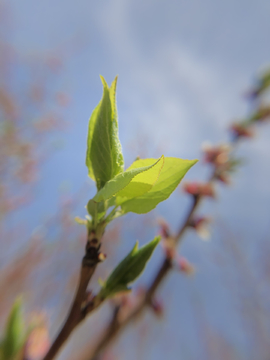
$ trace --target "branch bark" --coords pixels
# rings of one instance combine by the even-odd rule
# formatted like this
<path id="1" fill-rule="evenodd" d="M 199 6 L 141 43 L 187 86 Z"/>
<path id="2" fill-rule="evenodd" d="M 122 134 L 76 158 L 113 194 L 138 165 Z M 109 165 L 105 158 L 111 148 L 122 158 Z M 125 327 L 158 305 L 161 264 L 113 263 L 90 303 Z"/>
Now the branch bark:
<path id="1" fill-rule="evenodd" d="M 79 283 L 75 297 L 68 316 L 62 328 L 54 342 L 48 352 L 44 358 L 44 360 L 52 360 L 79 322 L 81 315 L 81 305 L 85 299 L 85 295 L 88 284 L 95 270 L 96 266 L 92 267 L 87 267 L 81 266 L 81 270 Z"/>
<path id="2" fill-rule="evenodd" d="M 90 280 L 95 271 L 97 265 L 100 261 L 100 240 L 103 234 L 103 230 L 101 227 L 101 231 L 97 232 L 93 231 L 88 234 L 88 239 L 86 247 L 86 253 L 82 261 L 79 282 L 75 296 L 71 308 L 64 324 L 58 335 L 45 356 L 42 360 L 52 360 L 56 355 L 60 349 L 72 332 L 76 327 L 86 316 L 88 314 L 99 306 L 102 302 L 97 302 L 94 297 L 86 306 L 85 304 L 87 300 L 87 288 Z"/>

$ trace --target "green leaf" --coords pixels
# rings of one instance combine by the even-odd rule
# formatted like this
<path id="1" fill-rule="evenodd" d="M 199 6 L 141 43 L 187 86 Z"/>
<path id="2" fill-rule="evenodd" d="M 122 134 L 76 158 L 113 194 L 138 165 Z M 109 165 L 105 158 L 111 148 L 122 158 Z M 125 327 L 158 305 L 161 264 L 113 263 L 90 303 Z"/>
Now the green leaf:
<path id="1" fill-rule="evenodd" d="M 88 222 L 87 219 L 83 219 L 78 216 L 77 215 L 74 219 L 76 223 L 80 224 L 81 225 L 86 225 L 86 227 Z"/>
<path id="2" fill-rule="evenodd" d="M 164 161 L 164 165 L 161 170 L 161 172 L 157 180 L 153 186 L 148 192 L 141 196 L 125 201 L 121 198 L 117 197 L 116 202 L 120 204 L 122 209 L 123 213 L 132 212 L 139 214 L 146 213 L 150 211 L 156 207 L 159 203 L 167 199 L 175 189 L 189 169 L 198 161 L 196 160 L 186 160 L 170 157 L 165 157 Z M 144 166 L 148 164 L 149 158 L 144 160 L 138 160 L 140 166 Z"/>
<path id="3" fill-rule="evenodd" d="M 102 299 L 113 296 L 116 293 L 122 291 L 129 291 L 128 285 L 134 281 L 143 271 L 155 248 L 160 241 L 160 237 L 155 237 L 153 240 L 139 249 L 138 248 L 138 241 L 135 245 L 131 251 L 118 265 L 111 274 L 105 283 L 104 283 L 99 295 Z"/>
<path id="4" fill-rule="evenodd" d="M 91 215 L 92 218 L 95 218 L 97 215 L 97 203 L 92 199 L 90 200 L 89 200 L 86 207 L 89 215 Z"/>
<path id="5" fill-rule="evenodd" d="M 3 360 L 14 360 L 14 358 L 22 346 L 25 338 L 24 330 L 24 326 L 21 309 L 21 300 L 17 299 L 14 303 L 8 318 L 6 326 L 5 331 L 4 337 L 1 344 L 1 355 Z"/>
<path id="6" fill-rule="evenodd" d="M 164 156 L 163 156 L 157 160 L 155 159 L 147 159 L 144 166 L 140 166 L 140 160 L 135 161 L 126 171 L 118 175 L 111 180 L 107 182 L 103 188 L 97 193 L 93 200 L 97 202 L 104 201 L 111 198 L 116 195 L 129 199 L 142 195 L 151 189 L 157 180 L 159 176 L 164 163 Z"/>
<path id="7" fill-rule="evenodd" d="M 118 127 L 116 103 L 116 92 L 117 76 L 109 89 L 108 85 L 102 76 L 101 79 L 103 86 L 103 96 L 100 102 L 94 110 L 92 114 L 89 122 L 86 159 L 86 165 L 88 168 L 88 174 L 96 183 L 98 190 L 102 188 L 106 183 L 108 181 L 123 171 L 124 163 L 121 146 L 118 136 Z"/>

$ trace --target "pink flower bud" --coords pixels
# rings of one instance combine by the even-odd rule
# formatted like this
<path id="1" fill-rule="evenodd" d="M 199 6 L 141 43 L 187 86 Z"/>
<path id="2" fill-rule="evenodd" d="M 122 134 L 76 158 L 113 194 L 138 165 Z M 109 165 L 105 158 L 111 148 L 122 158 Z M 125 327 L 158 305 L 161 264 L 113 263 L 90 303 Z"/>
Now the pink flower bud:
<path id="1" fill-rule="evenodd" d="M 231 149 L 229 145 L 227 144 L 222 144 L 217 146 L 213 146 L 209 144 L 204 144 L 203 147 L 204 157 L 204 161 L 208 163 L 210 163 L 216 166 L 222 165 L 227 162 L 229 158 L 229 154 Z"/>
<path id="2" fill-rule="evenodd" d="M 160 228 L 160 236 L 161 234 L 162 238 L 163 238 L 167 239 L 166 238 L 170 237 L 170 231 L 168 223 L 163 219 L 159 219 L 158 221 Z"/>
<path id="3" fill-rule="evenodd" d="M 190 275 L 194 274 L 195 270 L 194 266 L 185 258 L 181 256 L 179 256 L 176 261 L 177 268 L 181 271 L 185 272 L 188 275 Z"/>
<path id="4" fill-rule="evenodd" d="M 164 307 L 161 301 L 154 299 L 153 299 L 151 303 L 151 307 L 154 312 L 156 316 L 161 317 L 164 313 Z"/>
<path id="5" fill-rule="evenodd" d="M 200 191 L 199 183 L 194 182 L 192 183 L 188 182 L 190 183 L 185 182 L 187 183 L 184 183 L 183 188 L 186 193 L 193 195 L 198 195 Z"/>
<path id="6" fill-rule="evenodd" d="M 241 137 L 243 137 L 250 138 L 254 136 L 254 132 L 253 131 L 249 126 L 245 126 L 240 123 L 235 123 L 231 125 L 230 129 L 229 129 L 235 138 L 237 139 Z"/>
<path id="7" fill-rule="evenodd" d="M 193 227 L 199 236 L 204 240 L 208 240 L 210 239 L 210 235 L 209 224 L 211 221 L 212 220 L 208 217 L 194 217 L 190 222 L 189 226 Z"/>
<path id="8" fill-rule="evenodd" d="M 192 195 L 197 196 L 205 196 L 214 198 L 215 196 L 215 192 L 212 184 L 210 183 L 188 182 L 190 183 L 185 183 L 183 187 L 185 192 Z"/>

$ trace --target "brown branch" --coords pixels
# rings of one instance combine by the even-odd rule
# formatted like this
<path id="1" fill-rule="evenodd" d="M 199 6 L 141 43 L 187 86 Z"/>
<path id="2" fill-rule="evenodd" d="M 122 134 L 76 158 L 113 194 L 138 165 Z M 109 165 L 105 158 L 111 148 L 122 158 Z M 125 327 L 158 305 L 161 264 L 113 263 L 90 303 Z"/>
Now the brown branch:
<path id="1" fill-rule="evenodd" d="M 44 358 L 44 360 L 52 360 L 71 333 L 80 321 L 81 313 L 81 305 L 85 299 L 85 295 L 88 284 L 95 270 L 96 266 L 90 267 L 81 266 L 81 270 L 79 283 L 75 297 L 68 316 L 61 330 L 48 352 Z"/>
<path id="2" fill-rule="evenodd" d="M 79 282 L 74 300 L 66 320 L 62 328 L 43 360 L 52 360 L 75 328 L 85 317 L 85 316 L 98 307 L 102 303 L 94 298 L 85 307 L 84 305 L 87 300 L 87 287 L 91 278 L 95 271 L 97 265 L 101 260 L 99 249 L 100 249 L 100 240 L 103 234 L 104 227 L 99 229 L 99 231 L 93 231 L 88 235 L 88 239 L 86 247 L 86 253 L 82 261 Z"/>

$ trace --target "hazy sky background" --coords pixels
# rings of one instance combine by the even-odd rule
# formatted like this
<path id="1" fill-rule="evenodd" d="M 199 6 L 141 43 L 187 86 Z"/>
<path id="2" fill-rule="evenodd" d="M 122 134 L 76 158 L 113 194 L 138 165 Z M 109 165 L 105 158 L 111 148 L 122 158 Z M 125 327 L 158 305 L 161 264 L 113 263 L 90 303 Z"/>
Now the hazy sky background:
<path id="1" fill-rule="evenodd" d="M 227 128 L 231 121 L 243 117 L 248 113 L 249 107 L 244 95 L 260 69 L 270 63 L 269 32 L 270 1 L 264 0 L 249 1 L 181 0 L 176 1 L 131 0 L 89 1 L 53 0 L 26 0 L 22 2 L 11 0 L 6 3 L 9 10 L 9 28 L 6 36 L 22 57 L 33 58 L 53 53 L 63 58 L 64 66 L 59 85 L 70 95 L 72 102 L 63 115 L 70 124 L 69 130 L 60 136 L 66 145 L 45 164 L 42 173 L 42 180 L 37 189 L 38 199 L 21 217 L 26 219 L 29 224 L 29 232 L 40 225 L 45 215 L 55 213 L 60 183 L 67 182 L 72 193 L 76 192 L 86 180 L 87 170 L 84 164 L 88 118 L 101 97 L 102 89 L 99 73 L 110 83 L 119 74 L 117 97 L 119 118 L 120 135 L 127 167 L 139 155 L 157 158 L 161 154 L 186 158 L 199 158 L 202 141 L 216 143 L 228 140 Z M 230 316 L 226 317 L 227 306 L 219 276 L 215 276 L 215 266 L 207 264 L 215 247 L 215 238 L 240 237 L 246 241 L 246 257 L 253 257 L 254 248 L 269 235 L 269 223 L 270 127 L 265 125 L 257 133 L 257 138 L 242 145 L 239 154 L 247 159 L 247 163 L 235 176 L 233 186 L 228 189 L 221 186 L 218 203 L 207 201 L 204 208 L 215 216 L 216 222 L 213 232 L 212 242 L 206 244 L 191 236 L 183 247 L 183 253 L 190 257 L 197 267 L 203 269 L 192 282 L 185 280 L 177 284 L 177 276 L 172 276 L 166 288 L 176 283 L 165 322 L 157 339 L 167 334 L 172 334 L 169 359 L 176 359 L 182 351 L 183 360 L 200 358 L 196 352 L 199 347 L 193 346 L 197 334 L 191 320 L 195 315 L 186 315 L 185 327 L 180 329 L 183 341 L 177 341 L 177 327 L 183 320 L 175 314 L 180 302 L 185 314 L 190 312 L 190 301 L 199 295 L 214 326 L 236 347 L 237 359 L 252 359 L 249 350 L 248 338 L 243 335 L 241 326 L 230 308 Z M 178 191 L 177 195 L 158 207 L 154 214 L 165 216 L 175 228 L 188 202 Z M 155 349 L 145 359 L 163 359 L 168 352 L 164 344 L 155 343 Z M 206 177 L 206 171 L 200 163 L 189 174 L 189 178 L 196 179 Z M 134 221 L 139 221 L 138 216 L 134 215 Z"/>
<path id="2" fill-rule="evenodd" d="M 110 83 L 118 73 L 118 100 L 120 135 L 128 165 L 140 151 L 138 138 L 150 148 L 164 152 L 168 155 L 191 158 L 198 157 L 202 141 L 209 140 L 214 142 L 227 140 L 225 130 L 232 120 L 247 115 L 247 105 L 242 96 L 255 75 L 269 60 L 268 36 L 270 29 L 269 17 L 270 5 L 268 1 L 240 1 L 236 2 L 197 1 L 118 1 L 101 2 L 41 1 L 9 2 L 11 22 L 10 41 L 18 51 L 26 56 L 40 56 L 52 51 L 63 57 L 65 65 L 61 86 L 71 95 L 73 102 L 65 116 L 71 123 L 70 131 L 63 135 L 66 150 L 60 153 L 48 164 L 44 178 L 48 192 L 55 191 L 57 181 L 69 180 L 74 188 L 78 187 L 85 177 L 84 159 L 86 130 L 89 115 L 101 97 L 102 89 L 99 74 L 103 75 Z M 263 171 L 265 167 L 259 160 L 267 155 L 267 137 L 260 133 L 260 139 L 244 149 L 257 157 L 256 165 Z M 259 174 L 260 190 L 267 188 L 268 177 Z M 49 184 L 52 170 L 55 177 Z M 153 149 L 150 156 L 158 155 Z M 49 197 L 43 192 L 45 201 Z M 264 133 L 270 130 L 263 128 Z"/>

